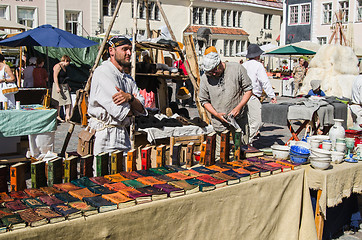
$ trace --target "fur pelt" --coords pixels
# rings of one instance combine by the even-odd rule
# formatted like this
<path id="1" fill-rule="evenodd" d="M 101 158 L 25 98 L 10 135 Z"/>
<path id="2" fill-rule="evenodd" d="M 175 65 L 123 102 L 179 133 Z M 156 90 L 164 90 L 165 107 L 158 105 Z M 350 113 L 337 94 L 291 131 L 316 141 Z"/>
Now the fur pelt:
<path id="1" fill-rule="evenodd" d="M 307 94 L 311 88 L 310 81 L 315 80 L 321 80 L 321 89 L 329 96 L 345 97 L 349 98 L 351 97 L 352 85 L 359 72 L 357 65 L 358 64 L 358 60 L 352 48 L 346 46 L 336 45 L 324 45 L 319 50 L 309 64 L 309 68 L 301 89 L 299 94 Z"/>

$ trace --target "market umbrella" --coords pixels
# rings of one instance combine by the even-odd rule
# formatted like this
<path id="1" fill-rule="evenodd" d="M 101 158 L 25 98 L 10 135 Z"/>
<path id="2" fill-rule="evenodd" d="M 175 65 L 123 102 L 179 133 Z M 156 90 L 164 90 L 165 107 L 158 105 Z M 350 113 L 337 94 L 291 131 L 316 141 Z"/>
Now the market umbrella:
<path id="1" fill-rule="evenodd" d="M 37 46 L 52 47 L 75 48 L 83 48 L 92 46 L 98 44 L 98 43 L 79 36 L 73 34 L 63 30 L 53 27 L 52 25 L 46 24 L 30 30 L 24 32 L 16 35 L 7 39 L 0 41 L 0 45 L 5 46 L 19 47 L 20 46 Z"/>
<path id="2" fill-rule="evenodd" d="M 26 31 L 4 40 L 0 41 L 0 45 L 3 46 L 19 47 L 22 46 L 37 46 L 50 47 L 73 48 L 83 48 L 92 46 L 100 43 L 98 43 L 76 35 L 52 26 L 53 25 L 46 24 L 30 30 Z M 47 69 L 49 73 L 48 49 L 46 49 L 47 54 Z"/>
<path id="3" fill-rule="evenodd" d="M 287 45 L 289 46 L 282 47 L 266 53 L 266 54 L 273 55 L 289 55 L 290 57 L 290 64 L 289 69 L 292 70 L 291 67 L 291 56 L 294 55 L 313 55 L 317 53 L 313 51 L 291 45 Z"/>
<path id="4" fill-rule="evenodd" d="M 289 46 L 282 47 L 269 52 L 266 54 L 283 55 L 313 55 L 317 52 L 312 51 L 302 48 L 291 45 L 287 45 Z"/>

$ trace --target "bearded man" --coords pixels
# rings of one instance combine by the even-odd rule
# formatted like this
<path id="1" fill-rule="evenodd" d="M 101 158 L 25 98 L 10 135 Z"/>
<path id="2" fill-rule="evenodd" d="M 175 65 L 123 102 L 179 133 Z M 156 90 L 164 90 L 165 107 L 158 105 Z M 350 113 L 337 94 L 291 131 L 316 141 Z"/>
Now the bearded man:
<path id="1" fill-rule="evenodd" d="M 104 152 L 111 152 L 117 150 L 122 150 L 125 154 L 131 147 L 131 145 L 128 133 L 126 129 L 130 124 L 130 115 L 148 115 L 144 107 L 144 98 L 140 94 L 136 83 L 131 76 L 125 73 L 125 70 L 130 68 L 130 64 L 132 45 L 129 39 L 122 36 L 113 36 L 108 43 L 109 59 L 103 62 L 100 66 L 95 69 L 92 79 L 92 83 L 89 98 L 88 113 L 90 117 L 89 124 L 91 128 L 96 130 L 94 148 L 94 155 Z M 96 169 L 94 160 L 93 169 Z"/>

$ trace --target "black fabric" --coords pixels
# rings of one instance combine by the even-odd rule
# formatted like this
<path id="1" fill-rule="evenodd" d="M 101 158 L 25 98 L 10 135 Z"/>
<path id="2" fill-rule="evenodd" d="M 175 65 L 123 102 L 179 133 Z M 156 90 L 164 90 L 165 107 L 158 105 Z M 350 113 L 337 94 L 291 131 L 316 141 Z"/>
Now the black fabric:
<path id="1" fill-rule="evenodd" d="M 65 72 L 61 66 L 60 72 L 58 74 L 58 83 L 61 84 L 66 84 L 69 82 L 67 81 L 69 78 L 67 72 L 66 70 Z M 67 68 L 66 69 L 67 71 Z"/>
<path id="2" fill-rule="evenodd" d="M 136 75 L 136 79 L 135 79 L 137 86 L 141 89 L 146 89 L 147 92 L 151 92 L 151 91 L 157 94 L 157 90 L 159 87 L 160 82 L 159 81 L 157 77 L 151 76 L 144 76 Z M 147 73 L 154 74 L 156 71 L 156 64 L 153 64 L 144 62 L 140 62 L 136 64 L 136 72 L 139 73 Z"/>
<path id="3" fill-rule="evenodd" d="M 173 47 L 177 47 L 178 45 L 178 43 L 177 42 L 172 40 L 161 39 L 157 41 L 157 43 L 167 45 L 169 45 Z"/>

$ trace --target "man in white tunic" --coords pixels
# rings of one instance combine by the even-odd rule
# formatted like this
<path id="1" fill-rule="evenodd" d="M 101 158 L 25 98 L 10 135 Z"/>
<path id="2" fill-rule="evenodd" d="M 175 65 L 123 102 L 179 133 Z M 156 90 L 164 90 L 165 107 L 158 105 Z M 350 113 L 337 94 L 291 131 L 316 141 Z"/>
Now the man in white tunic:
<path id="1" fill-rule="evenodd" d="M 352 89 L 352 94 L 351 98 L 352 104 L 350 105 L 350 109 L 352 113 L 352 117 L 355 124 L 355 127 L 360 127 L 361 124 L 362 126 L 362 76 L 361 74 L 357 76 L 353 84 Z"/>
<path id="2" fill-rule="evenodd" d="M 246 56 L 249 60 L 242 64 L 245 68 L 250 79 L 252 83 L 252 95 L 250 99 L 247 104 L 248 108 L 249 134 L 249 143 L 257 136 L 262 125 L 261 111 L 262 105 L 260 101 L 263 89 L 270 98 L 272 103 L 276 103 L 277 102 L 274 91 L 266 73 L 264 66 L 260 62 L 260 56 L 263 52 L 258 45 L 254 44 L 250 44 Z"/>
<path id="3" fill-rule="evenodd" d="M 132 77 L 124 72 L 124 69 L 130 67 L 131 52 L 132 45 L 129 39 L 119 36 L 114 36 L 109 41 L 109 52 L 110 58 L 104 62 L 94 72 L 92 79 L 92 83 L 89 98 L 88 113 L 90 117 L 89 123 L 90 127 L 96 130 L 94 148 L 94 155 L 104 152 L 111 152 L 115 150 L 122 150 L 126 153 L 131 147 L 129 136 L 126 127 L 130 125 L 130 115 L 146 115 L 147 113 L 144 107 L 144 99 L 140 94 L 137 86 Z M 96 169 L 94 160 L 93 168 Z"/>

